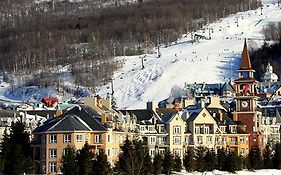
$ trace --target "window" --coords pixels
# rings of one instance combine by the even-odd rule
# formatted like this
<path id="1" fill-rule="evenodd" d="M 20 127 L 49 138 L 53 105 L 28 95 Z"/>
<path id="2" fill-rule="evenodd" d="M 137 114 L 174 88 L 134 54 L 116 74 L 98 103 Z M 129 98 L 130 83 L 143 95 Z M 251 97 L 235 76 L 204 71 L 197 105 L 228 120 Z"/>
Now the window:
<path id="1" fill-rule="evenodd" d="M 48 171 L 51 173 L 55 173 L 56 172 L 57 164 L 56 162 L 50 162 L 49 165 L 50 170 Z"/>
<path id="2" fill-rule="evenodd" d="M 148 129 L 150 131 L 154 131 L 154 127 L 153 126 L 149 126 Z"/>
<path id="3" fill-rule="evenodd" d="M 76 141 L 79 142 L 83 142 L 83 136 L 81 135 L 76 135 Z"/>
<path id="4" fill-rule="evenodd" d="M 95 135 L 95 143 L 101 143 L 101 135 Z"/>
<path id="5" fill-rule="evenodd" d="M 150 142 L 151 144 L 155 144 L 156 140 L 156 138 L 154 137 L 150 137 Z"/>
<path id="6" fill-rule="evenodd" d="M 174 155 L 177 156 L 181 156 L 181 149 L 173 149 Z"/>
<path id="7" fill-rule="evenodd" d="M 155 151 L 156 150 L 152 149 L 148 152 L 150 152 L 150 156 L 153 157 L 155 156 Z"/>
<path id="8" fill-rule="evenodd" d="M 223 134 L 224 132 L 225 134 L 225 128 L 226 130 L 225 126 L 220 126 L 220 128 Z"/>
<path id="9" fill-rule="evenodd" d="M 215 137 L 215 143 L 218 144 L 220 143 L 220 137 Z"/>
<path id="10" fill-rule="evenodd" d="M 57 143 L 57 135 L 55 134 L 50 134 L 49 138 L 50 136 L 50 143 Z"/>
<path id="11" fill-rule="evenodd" d="M 112 141 L 111 140 L 110 135 L 108 135 L 108 142 Z"/>
<path id="12" fill-rule="evenodd" d="M 235 145 L 237 144 L 237 138 L 235 137 L 231 137 L 231 143 Z"/>
<path id="13" fill-rule="evenodd" d="M 107 156 L 110 156 L 110 151 L 111 153 L 110 149 L 108 149 L 108 153 Z"/>
<path id="14" fill-rule="evenodd" d="M 179 126 L 174 126 L 173 130 L 174 128 L 174 134 L 181 134 L 181 127 Z"/>
<path id="15" fill-rule="evenodd" d="M 165 132 L 164 127 L 165 126 L 159 126 L 158 129 L 159 133 L 161 133 Z"/>
<path id="16" fill-rule="evenodd" d="M 207 144 L 212 144 L 212 136 L 207 136 Z"/>
<path id="17" fill-rule="evenodd" d="M 69 134 L 64 134 L 64 143 L 71 143 L 71 135 Z"/>
<path id="18" fill-rule="evenodd" d="M 240 143 L 243 144 L 247 143 L 246 142 L 246 141 L 245 137 L 241 137 L 240 139 Z"/>
<path id="19" fill-rule="evenodd" d="M 46 156 L 46 150 L 44 149 L 42 149 L 42 158 L 45 158 Z"/>
<path id="20" fill-rule="evenodd" d="M 203 141 L 202 136 L 197 136 L 197 143 L 199 144 L 203 144 Z"/>
<path id="21" fill-rule="evenodd" d="M 43 135 L 41 137 L 41 142 L 44 143 L 46 142 L 46 137 L 47 136 Z"/>
<path id="22" fill-rule="evenodd" d="M 209 130 L 210 131 L 209 127 L 205 127 L 204 129 L 204 133 L 207 134 L 209 134 Z"/>
<path id="23" fill-rule="evenodd" d="M 195 134 L 200 134 L 200 128 L 201 127 L 197 126 L 195 128 Z"/>
<path id="24" fill-rule="evenodd" d="M 173 140 L 174 144 L 181 144 L 181 137 L 174 137 Z"/>
<path id="25" fill-rule="evenodd" d="M 223 137 L 222 140 L 223 144 L 226 144 L 226 137 Z"/>
<path id="26" fill-rule="evenodd" d="M 57 157 L 57 149 L 49 149 L 49 156 L 50 158 L 54 158 Z"/>

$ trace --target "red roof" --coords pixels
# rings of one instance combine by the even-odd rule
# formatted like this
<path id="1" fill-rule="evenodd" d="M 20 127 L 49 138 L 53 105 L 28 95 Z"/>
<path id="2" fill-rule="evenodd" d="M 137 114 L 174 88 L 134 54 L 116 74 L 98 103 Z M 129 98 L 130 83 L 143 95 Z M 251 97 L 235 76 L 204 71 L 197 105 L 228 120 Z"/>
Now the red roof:
<path id="1" fill-rule="evenodd" d="M 242 54 L 241 62 L 239 70 L 252 70 L 251 62 L 250 59 L 248 50 L 247 45 L 246 39 L 245 38 L 244 45 L 244 46 Z"/>
<path id="2" fill-rule="evenodd" d="M 59 99 L 52 97 L 48 97 L 44 98 L 40 101 L 45 104 L 49 107 L 53 106 L 54 103 L 59 101 L 57 100 Z"/>

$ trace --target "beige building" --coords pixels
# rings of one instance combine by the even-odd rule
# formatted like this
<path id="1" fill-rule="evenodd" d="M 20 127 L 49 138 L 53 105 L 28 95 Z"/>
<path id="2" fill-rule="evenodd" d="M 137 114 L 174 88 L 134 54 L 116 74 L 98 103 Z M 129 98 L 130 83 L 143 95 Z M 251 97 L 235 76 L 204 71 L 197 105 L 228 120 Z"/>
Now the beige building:
<path id="1" fill-rule="evenodd" d="M 243 131 L 237 124 L 233 122 L 225 108 L 221 105 L 219 97 L 209 97 L 209 103 L 206 108 L 187 108 L 189 115 L 187 119 L 187 123 L 189 132 L 190 132 L 190 136 L 186 138 L 188 143 L 187 147 L 195 148 L 201 146 L 211 149 L 215 149 L 223 148 L 235 151 L 239 155 L 244 155 L 248 153 L 249 149 L 249 134 Z"/>
<path id="2" fill-rule="evenodd" d="M 60 166 L 61 158 L 64 153 L 66 147 L 69 145 L 73 147 L 78 150 L 82 148 L 86 142 L 89 146 L 90 150 L 95 153 L 99 153 L 101 149 L 106 153 L 110 162 L 114 163 L 119 155 L 120 143 L 122 140 L 120 136 L 123 135 L 121 131 L 115 131 L 114 128 L 107 124 L 106 117 L 105 115 L 100 116 L 96 114 L 96 112 L 90 108 L 84 106 L 82 107 L 75 107 L 71 109 L 63 114 L 57 117 L 50 118 L 42 125 L 34 130 L 34 158 L 35 162 L 34 163 L 37 168 L 37 173 L 51 174 L 56 173 L 60 173 Z"/>

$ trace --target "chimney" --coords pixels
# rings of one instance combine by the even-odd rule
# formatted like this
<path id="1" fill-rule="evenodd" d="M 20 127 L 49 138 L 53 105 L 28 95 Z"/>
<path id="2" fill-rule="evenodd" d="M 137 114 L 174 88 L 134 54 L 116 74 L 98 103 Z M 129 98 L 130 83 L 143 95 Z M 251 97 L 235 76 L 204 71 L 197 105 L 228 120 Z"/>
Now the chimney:
<path id="1" fill-rule="evenodd" d="M 55 116 L 58 117 L 64 112 L 62 110 L 58 110 L 55 112 Z"/>
<path id="2" fill-rule="evenodd" d="M 204 99 L 200 99 L 200 107 L 201 109 L 205 108 L 205 103 Z"/>
<path id="3" fill-rule="evenodd" d="M 102 124 L 105 124 L 107 120 L 106 114 L 104 112 L 101 116 L 101 120 Z"/>
<path id="4" fill-rule="evenodd" d="M 156 110 L 156 105 L 154 101 L 150 101 L 148 102 L 147 103 L 147 109 L 155 112 Z"/>

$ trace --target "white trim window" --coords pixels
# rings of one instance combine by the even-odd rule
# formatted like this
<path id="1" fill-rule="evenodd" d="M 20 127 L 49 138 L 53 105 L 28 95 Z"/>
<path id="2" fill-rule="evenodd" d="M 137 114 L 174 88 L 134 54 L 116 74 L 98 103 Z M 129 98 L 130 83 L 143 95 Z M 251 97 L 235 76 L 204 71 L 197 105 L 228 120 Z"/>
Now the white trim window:
<path id="1" fill-rule="evenodd" d="M 108 143 L 112 142 L 111 141 L 111 136 L 109 134 L 107 138 L 108 139 Z"/>
<path id="2" fill-rule="evenodd" d="M 71 143 L 71 134 L 64 134 L 64 143 Z"/>
<path id="3" fill-rule="evenodd" d="M 57 135 L 55 134 L 50 134 L 49 137 L 49 142 L 52 143 L 57 143 Z"/>
<path id="4" fill-rule="evenodd" d="M 155 144 L 156 142 L 156 137 L 155 136 L 151 136 L 150 139 L 150 144 Z"/>
<path id="5" fill-rule="evenodd" d="M 203 144 L 203 137 L 201 136 L 197 136 L 197 143 L 199 144 Z"/>
<path id="6" fill-rule="evenodd" d="M 174 130 L 174 134 L 181 134 L 181 127 L 179 126 L 174 126 L 173 129 Z"/>
<path id="7" fill-rule="evenodd" d="M 207 136 L 206 139 L 207 140 L 207 144 L 212 144 L 212 136 Z"/>
<path id="8" fill-rule="evenodd" d="M 57 149 L 49 149 L 49 157 L 52 158 L 56 158 L 57 156 Z"/>
<path id="9" fill-rule="evenodd" d="M 101 143 L 101 136 L 102 135 L 99 134 L 95 135 L 95 143 Z"/>
<path id="10" fill-rule="evenodd" d="M 77 135 L 76 136 L 76 142 L 83 142 L 83 135 L 81 134 Z"/>
<path id="11" fill-rule="evenodd" d="M 57 171 L 57 163 L 55 162 L 49 162 L 49 172 L 52 173 L 56 173 Z"/>
<path id="12" fill-rule="evenodd" d="M 173 143 L 178 145 L 181 144 L 181 137 L 173 137 Z"/>

